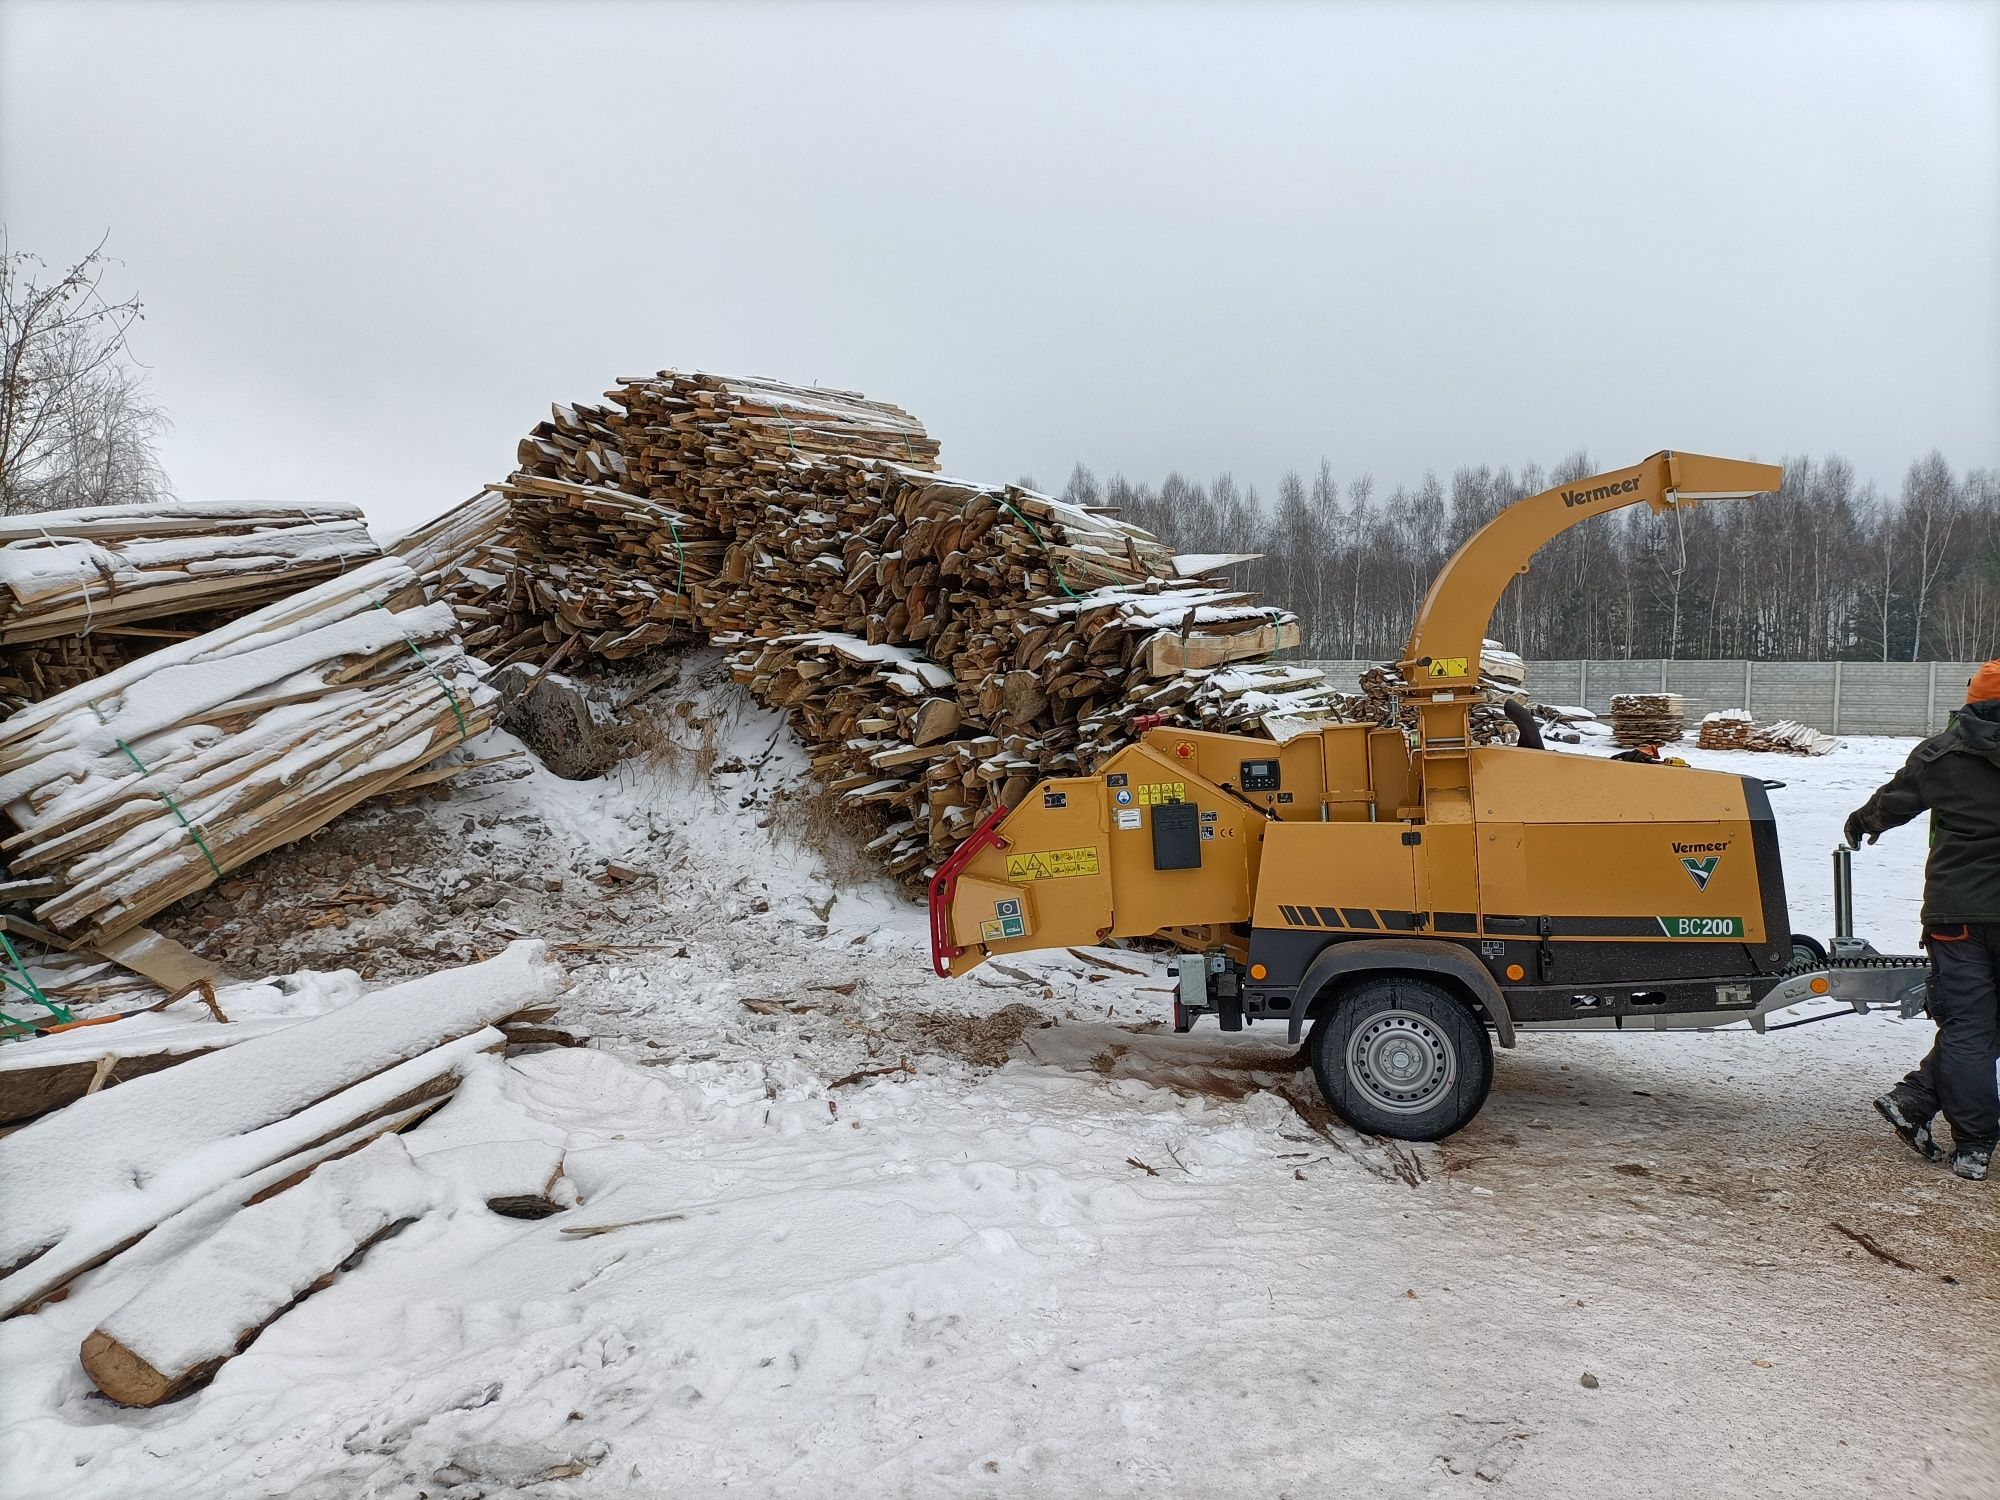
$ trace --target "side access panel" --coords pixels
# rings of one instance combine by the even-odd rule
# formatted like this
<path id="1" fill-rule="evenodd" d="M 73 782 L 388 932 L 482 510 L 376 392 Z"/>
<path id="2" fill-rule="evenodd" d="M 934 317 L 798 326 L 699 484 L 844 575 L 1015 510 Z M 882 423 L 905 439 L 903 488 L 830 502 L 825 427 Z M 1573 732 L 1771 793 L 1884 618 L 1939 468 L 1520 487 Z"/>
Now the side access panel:
<path id="1" fill-rule="evenodd" d="M 1308 936 L 1315 948 L 1330 933 L 1345 935 L 1408 932 L 1416 929 L 1417 859 L 1421 846 L 1421 830 L 1399 822 L 1276 823 L 1266 827 L 1253 921 L 1257 929 Z"/>

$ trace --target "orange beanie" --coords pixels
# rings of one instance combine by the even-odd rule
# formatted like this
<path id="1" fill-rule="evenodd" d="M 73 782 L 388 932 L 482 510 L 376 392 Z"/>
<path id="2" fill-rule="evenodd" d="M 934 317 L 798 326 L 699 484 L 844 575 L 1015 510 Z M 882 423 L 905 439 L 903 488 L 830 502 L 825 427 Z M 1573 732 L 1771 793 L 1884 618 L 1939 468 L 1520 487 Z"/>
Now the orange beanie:
<path id="1" fill-rule="evenodd" d="M 1990 660 L 1978 667 L 1970 679 L 1967 698 L 1968 703 L 1981 702 L 2000 699 L 2000 660 Z"/>

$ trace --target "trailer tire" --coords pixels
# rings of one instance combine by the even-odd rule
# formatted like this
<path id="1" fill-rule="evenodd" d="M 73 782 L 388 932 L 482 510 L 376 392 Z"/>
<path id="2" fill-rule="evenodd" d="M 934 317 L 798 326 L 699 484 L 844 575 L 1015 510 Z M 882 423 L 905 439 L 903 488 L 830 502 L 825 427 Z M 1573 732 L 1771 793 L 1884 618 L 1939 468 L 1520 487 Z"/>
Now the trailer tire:
<path id="1" fill-rule="evenodd" d="M 1493 1075 L 1492 1043 L 1485 1025 L 1464 1001 L 1439 982 L 1407 974 L 1364 977 L 1342 987 L 1330 1008 L 1315 1021 L 1307 1046 L 1320 1089 L 1333 1111 L 1358 1131 L 1406 1140 L 1431 1141 L 1450 1135 L 1471 1120 L 1486 1101 Z"/>

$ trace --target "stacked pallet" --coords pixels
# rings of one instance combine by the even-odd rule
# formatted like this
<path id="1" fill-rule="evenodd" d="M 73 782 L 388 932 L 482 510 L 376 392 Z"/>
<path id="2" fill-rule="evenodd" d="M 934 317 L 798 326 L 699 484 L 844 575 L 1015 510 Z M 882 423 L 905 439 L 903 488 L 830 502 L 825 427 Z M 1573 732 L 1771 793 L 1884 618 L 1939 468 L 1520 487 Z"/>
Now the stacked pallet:
<path id="1" fill-rule="evenodd" d="M 273 599 L 284 597 L 380 555 L 357 507 L 344 504 L 273 505 L 236 503 L 153 502 L 0 517 L 0 646 L 8 647 L 0 674 L 0 709 L 15 709 L 121 666 L 169 641 L 189 638 Z"/>
<path id="2" fill-rule="evenodd" d="M 1623 746 L 1663 745 L 1679 741 L 1685 733 L 1685 705 L 1681 695 L 1669 693 L 1614 694 L 1610 703 L 1611 734 L 1615 742 Z"/>
<path id="3" fill-rule="evenodd" d="M 54 885 L 33 907 L 34 920 L 74 946 L 101 944 L 264 852 L 315 831 L 350 806 L 408 781 L 488 725 L 494 694 L 478 682 L 464 655 L 449 605 L 426 603 L 417 575 L 399 559 L 383 558 L 32 706 L 0 725 L 0 810 L 15 831 L 0 841 L 0 854 L 16 877 L 44 877 Z"/>
<path id="4" fill-rule="evenodd" d="M 99 1065 L 92 1086 L 0 1140 L 0 1319 L 31 1311 L 61 1296 L 76 1276 L 95 1270 L 94 1291 L 113 1290 L 80 1347 L 81 1364 L 101 1392 L 124 1405 L 154 1406 L 203 1382 L 299 1300 L 328 1284 L 395 1228 L 476 1194 L 490 1201 L 517 1195 L 557 1212 L 563 1149 L 522 1130 L 504 1102 L 508 1018 L 550 1016 L 564 979 L 541 943 L 518 943 L 490 961 L 393 986 L 311 1018 L 210 1025 L 135 1077 Z M 17 1044 L 15 1073 L 37 1047 L 74 1062 L 98 1044 L 104 1064 L 121 1062 L 116 1043 L 74 1033 Z M 163 1260 L 148 1236 L 172 1219 L 174 1254 Z M 462 1082 L 483 1073 L 487 1085 L 454 1100 Z M 401 1135 L 449 1104 L 427 1129 Z M 96 1036 L 141 1023 L 122 1019 Z"/>

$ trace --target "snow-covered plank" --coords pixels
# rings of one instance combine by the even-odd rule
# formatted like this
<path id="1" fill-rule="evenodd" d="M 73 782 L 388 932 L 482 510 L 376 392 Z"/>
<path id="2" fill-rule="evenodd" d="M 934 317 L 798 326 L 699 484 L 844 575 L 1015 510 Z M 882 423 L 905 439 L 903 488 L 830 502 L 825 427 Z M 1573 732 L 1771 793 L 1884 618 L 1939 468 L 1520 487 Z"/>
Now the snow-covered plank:
<path id="1" fill-rule="evenodd" d="M 202 1382 L 294 1303 L 325 1285 L 358 1254 L 423 1213 L 440 1199 L 438 1182 L 415 1165 L 399 1137 L 386 1134 L 352 1154 L 320 1165 L 303 1182 L 240 1211 L 211 1237 L 171 1263 L 138 1293 L 101 1321 L 82 1343 L 81 1362 L 100 1392 L 123 1405 L 153 1406 Z"/>

